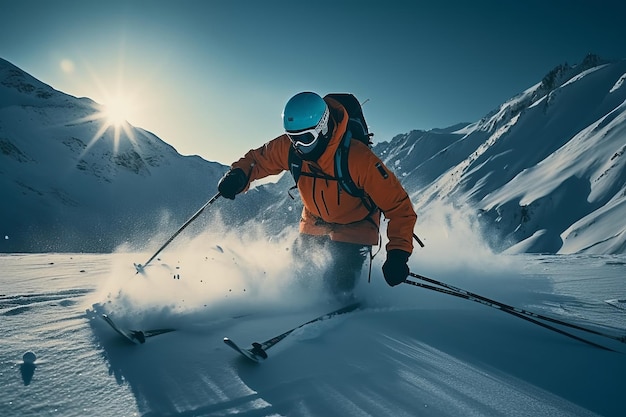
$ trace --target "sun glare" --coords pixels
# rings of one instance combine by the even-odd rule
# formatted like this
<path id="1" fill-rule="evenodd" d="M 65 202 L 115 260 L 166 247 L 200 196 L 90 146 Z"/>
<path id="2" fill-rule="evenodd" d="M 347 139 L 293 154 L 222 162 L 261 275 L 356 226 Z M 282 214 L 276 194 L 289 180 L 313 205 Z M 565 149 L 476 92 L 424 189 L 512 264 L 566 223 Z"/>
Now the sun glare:
<path id="1" fill-rule="evenodd" d="M 135 137 L 136 133 L 143 134 L 140 129 L 135 129 L 132 124 L 143 109 L 145 103 L 137 87 L 142 83 L 132 82 L 132 87 L 128 87 L 130 83 L 124 79 L 124 68 L 122 62 L 117 72 L 117 79 L 113 78 L 112 71 L 107 71 L 107 77 L 103 78 L 90 68 L 88 68 L 93 80 L 90 87 L 97 86 L 98 93 L 93 95 L 92 113 L 76 121 L 79 122 L 97 122 L 97 130 L 84 151 L 85 154 L 94 144 L 104 139 L 112 145 L 113 154 L 117 155 L 119 151 L 124 152 L 128 151 L 128 143 L 133 148 L 137 147 L 138 143 Z"/>
<path id="2" fill-rule="evenodd" d="M 98 140 L 111 128 L 113 132 L 113 141 L 114 153 L 117 154 L 123 134 L 134 144 L 135 139 L 132 127 L 128 121 L 135 109 L 135 105 L 130 96 L 116 95 L 105 94 L 104 104 L 99 104 L 94 107 L 97 111 L 93 116 L 89 117 L 90 120 L 97 120 L 100 124 L 100 128 L 90 143 L 89 147 Z"/>
<path id="3" fill-rule="evenodd" d="M 132 104 L 128 98 L 119 96 L 108 99 L 104 106 L 103 117 L 108 125 L 118 128 L 126 123 L 132 111 Z"/>

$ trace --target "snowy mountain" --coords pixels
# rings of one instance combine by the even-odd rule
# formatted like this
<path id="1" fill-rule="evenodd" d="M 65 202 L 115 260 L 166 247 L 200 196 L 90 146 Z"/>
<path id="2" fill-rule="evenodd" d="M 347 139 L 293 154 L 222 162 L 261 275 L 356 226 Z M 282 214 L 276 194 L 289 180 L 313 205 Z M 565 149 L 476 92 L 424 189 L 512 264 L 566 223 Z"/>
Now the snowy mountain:
<path id="1" fill-rule="evenodd" d="M 374 149 L 400 177 L 417 207 L 419 230 L 437 230 L 430 215 L 444 206 L 477 217 L 481 227 L 474 232 L 484 234 L 494 249 L 514 252 L 585 253 L 623 253 L 626 249 L 625 214 L 626 86 L 626 61 L 606 62 L 591 54 L 578 66 L 560 65 L 546 75 L 542 81 L 508 101 L 477 122 L 428 131 L 413 131 L 375 145 Z M 86 98 L 76 98 L 57 91 L 0 59 L 0 187 L 3 197 L 0 203 L 0 252 L 59 251 L 110 251 L 124 243 L 136 248 L 157 247 L 214 194 L 216 183 L 227 167 L 195 156 L 181 156 L 176 150 L 149 132 L 127 125 L 128 133 L 111 128 L 104 130 L 100 106 Z M 260 187 L 228 204 L 217 205 L 211 211 L 228 224 L 261 224 L 271 236 L 297 223 L 301 203 L 286 196 L 293 180 L 286 174 L 277 183 Z M 192 225 L 190 234 L 201 231 L 208 221 L 205 215 Z"/>
<path id="2" fill-rule="evenodd" d="M 417 132 L 398 136 L 389 143 L 378 145 L 377 150 L 405 181 L 419 212 L 428 212 L 431 204 L 436 201 L 452 204 L 470 212 L 479 211 L 484 232 L 496 249 L 520 252 L 577 253 L 623 253 L 626 249 L 626 159 L 626 61 L 605 62 L 592 54 L 577 66 L 560 65 L 546 75 L 542 81 L 502 105 L 498 109 L 477 122 L 456 130 Z"/>
<path id="3" fill-rule="evenodd" d="M 159 233 L 168 234 L 199 208 L 216 190 L 216 182 L 226 169 L 222 164 L 206 161 L 197 156 L 182 156 L 172 147 L 148 131 L 127 125 L 117 129 L 107 125 L 101 106 L 87 98 L 76 98 L 55 90 L 7 62 L 0 59 L 0 188 L 2 192 L 0 203 L 0 252 L 39 252 L 54 251 L 95 252 L 110 251 L 125 243 L 141 247 L 153 238 L 159 244 Z"/>

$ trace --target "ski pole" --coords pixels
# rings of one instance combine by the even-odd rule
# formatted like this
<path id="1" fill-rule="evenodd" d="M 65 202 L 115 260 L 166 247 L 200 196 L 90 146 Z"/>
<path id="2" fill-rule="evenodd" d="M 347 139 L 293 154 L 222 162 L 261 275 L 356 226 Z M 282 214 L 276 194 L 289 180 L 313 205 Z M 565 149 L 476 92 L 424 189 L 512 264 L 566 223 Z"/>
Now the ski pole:
<path id="1" fill-rule="evenodd" d="M 601 349 L 614 352 L 619 352 L 615 350 L 596 343 L 542 322 L 539 321 L 533 318 L 522 314 L 512 309 L 501 308 L 493 303 L 486 302 L 462 292 L 459 292 L 444 288 L 437 287 L 422 283 L 413 281 L 406 279 L 404 283 L 450 295 L 472 301 L 498 309 L 504 312 L 515 316 L 540 326 L 576 340 Z"/>
<path id="2" fill-rule="evenodd" d="M 471 297 L 484 304 L 492 304 L 497 308 L 505 310 L 510 310 L 522 315 L 547 321 L 586 332 L 597 335 L 613 339 L 626 344 L 626 336 L 616 336 L 608 334 L 592 329 L 550 317 L 535 313 L 506 304 L 453 286 L 421 275 L 410 272 L 409 275 L 420 280 L 428 282 Z"/>
<path id="3" fill-rule="evenodd" d="M 208 201 L 192 216 L 161 246 L 143 265 L 134 263 L 137 273 L 143 272 L 144 268 L 170 243 L 193 221 L 209 206 L 219 198 L 222 195 L 218 192 Z"/>

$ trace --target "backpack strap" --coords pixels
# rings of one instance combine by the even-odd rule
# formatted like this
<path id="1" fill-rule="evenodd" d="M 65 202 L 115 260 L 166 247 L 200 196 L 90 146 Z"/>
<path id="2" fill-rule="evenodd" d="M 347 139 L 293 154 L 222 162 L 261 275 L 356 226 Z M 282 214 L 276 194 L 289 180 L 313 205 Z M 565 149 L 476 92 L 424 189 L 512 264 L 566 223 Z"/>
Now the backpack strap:
<path id="1" fill-rule="evenodd" d="M 334 156 L 336 176 L 341 187 L 343 189 L 349 194 L 354 197 L 363 198 L 365 194 L 363 190 L 357 187 L 350 174 L 348 164 L 348 157 L 350 145 L 352 138 L 352 134 L 350 130 L 347 130 L 343 137 L 341 142 Z"/>
<path id="2" fill-rule="evenodd" d="M 295 182 L 295 186 L 291 189 L 297 187 L 298 181 L 301 176 L 303 176 L 328 180 L 338 181 L 338 178 L 328 175 L 318 169 L 317 170 L 312 166 L 312 173 L 306 172 L 302 172 L 303 161 L 293 148 L 294 147 L 290 147 L 288 159 L 288 163 L 290 172 Z"/>
<path id="3" fill-rule="evenodd" d="M 364 205 L 368 210 L 368 215 L 365 217 L 371 220 L 370 217 L 378 208 L 372 199 L 365 192 L 362 188 L 359 188 L 352 178 L 349 171 L 348 160 L 350 146 L 352 138 L 352 134 L 350 130 L 347 130 L 335 154 L 334 160 L 335 162 L 335 174 L 341 188 L 350 195 L 361 199 Z"/>
<path id="4" fill-rule="evenodd" d="M 289 146 L 288 164 L 289 168 L 291 175 L 292 175 L 297 186 L 298 181 L 301 174 L 302 168 L 302 160 L 297 154 L 293 146 Z"/>

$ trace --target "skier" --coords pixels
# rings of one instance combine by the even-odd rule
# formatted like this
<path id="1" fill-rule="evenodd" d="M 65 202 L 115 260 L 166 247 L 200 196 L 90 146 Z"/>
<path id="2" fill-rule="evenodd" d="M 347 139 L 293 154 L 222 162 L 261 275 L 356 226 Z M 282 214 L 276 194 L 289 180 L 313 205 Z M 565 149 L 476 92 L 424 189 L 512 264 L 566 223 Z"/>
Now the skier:
<path id="1" fill-rule="evenodd" d="M 389 220 L 387 230 L 388 242 L 386 246 L 387 256 L 382 268 L 385 280 L 391 287 L 400 284 L 407 278 L 409 271 L 407 263 L 413 249 L 413 230 L 417 217 L 407 193 L 396 177 L 371 150 L 367 145 L 355 139 L 351 139 L 347 162 L 349 174 L 356 186 L 365 193 L 362 197 L 354 197 L 343 190 L 335 176 L 336 167 L 335 154 L 347 130 L 348 112 L 338 101 L 328 96 L 324 98 L 313 92 L 302 92 L 294 96 L 286 103 L 282 116 L 285 133 L 257 148 L 249 151 L 240 159 L 232 164 L 230 170 L 219 180 L 218 190 L 224 198 L 231 199 L 248 188 L 252 181 L 290 169 L 290 152 L 294 151 L 302 161 L 301 172 L 296 184 L 303 203 L 299 228 L 300 234 L 294 245 L 294 254 L 303 256 L 317 248 L 326 248 L 330 256 L 324 274 L 324 281 L 331 292 L 339 298 L 350 298 L 366 257 L 371 251 L 371 246 L 379 243 L 379 228 L 381 212 Z"/>

